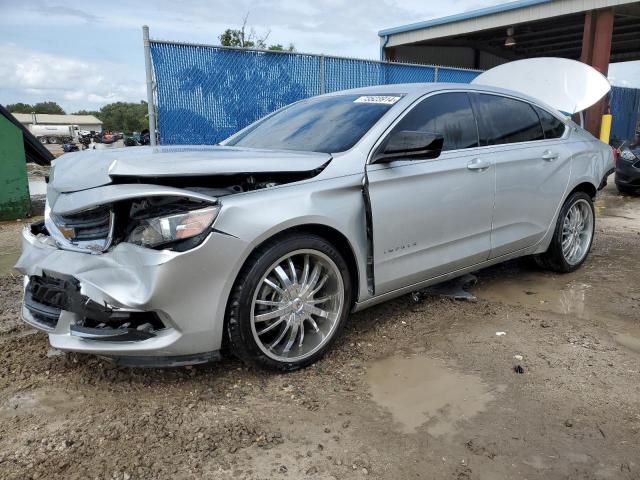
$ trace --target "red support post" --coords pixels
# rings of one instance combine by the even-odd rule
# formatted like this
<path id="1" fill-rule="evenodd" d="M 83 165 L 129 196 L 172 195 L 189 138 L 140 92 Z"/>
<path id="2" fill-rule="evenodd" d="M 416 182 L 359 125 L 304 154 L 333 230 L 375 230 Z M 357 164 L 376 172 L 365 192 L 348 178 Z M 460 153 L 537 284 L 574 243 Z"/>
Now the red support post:
<path id="1" fill-rule="evenodd" d="M 613 9 L 600 10 L 588 12 L 585 16 L 585 23 L 584 27 L 582 52 L 580 60 L 592 66 L 606 76 L 608 72 L 612 39 L 614 19 L 614 13 Z M 595 136 L 598 137 L 601 123 L 601 118 L 604 112 L 605 105 L 604 101 L 600 101 L 588 109 L 586 117 L 586 129 Z"/>
<path id="2" fill-rule="evenodd" d="M 580 57 L 580 61 L 588 65 L 592 63 L 595 26 L 595 21 L 596 17 L 592 11 L 587 11 L 585 15 L 581 56 Z"/>
<path id="3" fill-rule="evenodd" d="M 608 71 L 611 50 L 614 19 L 614 14 L 613 9 L 598 11 L 598 16 L 596 22 L 596 32 L 594 40 L 592 66 L 598 70 L 604 75 L 607 75 Z"/>

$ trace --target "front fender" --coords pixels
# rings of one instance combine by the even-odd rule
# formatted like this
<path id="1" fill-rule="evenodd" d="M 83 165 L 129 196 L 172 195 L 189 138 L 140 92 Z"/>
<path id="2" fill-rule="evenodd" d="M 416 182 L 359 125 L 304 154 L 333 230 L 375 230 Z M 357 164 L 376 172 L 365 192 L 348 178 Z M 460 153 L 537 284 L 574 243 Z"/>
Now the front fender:
<path id="1" fill-rule="evenodd" d="M 236 237 L 247 243 L 247 250 L 244 256 L 243 263 L 255 248 L 267 240 L 289 229 L 309 225 L 318 225 L 328 227 L 339 232 L 347 239 L 355 258 L 358 271 L 358 296 L 361 300 L 367 295 L 366 280 L 366 236 L 364 207 L 362 193 L 361 175 L 350 176 L 271 188 L 222 198 L 222 209 L 214 225 L 215 230 Z"/>

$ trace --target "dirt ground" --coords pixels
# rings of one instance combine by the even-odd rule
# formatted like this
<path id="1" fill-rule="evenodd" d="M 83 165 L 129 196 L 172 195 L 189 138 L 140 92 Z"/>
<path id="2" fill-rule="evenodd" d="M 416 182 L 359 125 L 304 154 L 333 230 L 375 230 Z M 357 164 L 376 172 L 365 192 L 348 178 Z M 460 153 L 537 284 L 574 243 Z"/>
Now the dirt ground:
<path id="1" fill-rule="evenodd" d="M 409 295 L 352 316 L 344 335 L 329 355 L 312 367 L 285 376 L 249 369 L 233 359 L 191 368 L 144 370 L 117 368 L 99 358 L 52 351 L 44 334 L 36 332 L 18 321 L 22 279 L 3 270 L 0 284 L 0 478 L 68 478 L 365 479 L 640 479 L 640 198 L 621 197 L 609 186 L 597 201 L 597 232 L 591 255 L 581 270 L 567 276 L 544 273 L 522 260 L 478 272 L 478 284 L 470 290 L 479 298 L 476 302 L 450 300 L 426 295 L 417 301 Z M 0 224 L 0 241 L 3 266 L 15 257 L 19 224 Z"/>

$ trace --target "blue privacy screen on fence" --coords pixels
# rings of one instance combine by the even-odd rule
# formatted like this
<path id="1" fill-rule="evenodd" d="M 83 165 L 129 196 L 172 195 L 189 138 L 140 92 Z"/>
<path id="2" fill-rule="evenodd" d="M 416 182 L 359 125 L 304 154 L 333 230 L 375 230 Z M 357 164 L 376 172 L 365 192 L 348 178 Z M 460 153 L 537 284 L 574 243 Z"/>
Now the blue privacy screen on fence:
<path id="1" fill-rule="evenodd" d="M 151 51 L 156 88 L 156 102 L 158 114 L 158 127 L 161 144 L 215 144 L 256 120 L 292 102 L 322 93 L 372 85 L 442 81 L 468 83 L 480 73 L 475 71 L 439 67 L 401 64 L 284 52 L 280 53 L 162 42 L 151 40 Z"/>
<path id="2" fill-rule="evenodd" d="M 613 121 L 611 133 L 611 138 L 618 141 L 625 140 L 629 141 L 633 139 L 640 117 L 640 90 L 636 89 L 620 87 L 613 87 L 610 96 L 610 100 L 611 112 L 613 116 Z"/>

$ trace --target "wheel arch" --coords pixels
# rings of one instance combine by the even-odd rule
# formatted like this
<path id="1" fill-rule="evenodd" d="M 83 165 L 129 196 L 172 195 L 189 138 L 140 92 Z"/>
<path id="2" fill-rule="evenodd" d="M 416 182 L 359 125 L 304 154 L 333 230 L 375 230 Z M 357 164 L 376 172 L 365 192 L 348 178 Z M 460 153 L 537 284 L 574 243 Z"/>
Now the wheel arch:
<path id="1" fill-rule="evenodd" d="M 562 198 L 561 202 L 560 202 L 543 238 L 538 242 L 530 253 L 537 254 L 545 252 L 549 246 L 553 236 L 555 226 L 562 207 L 570 196 L 579 191 L 585 192 L 593 200 L 598 192 L 598 188 L 593 182 L 588 179 L 583 179 L 577 182 L 571 189 L 567 188 L 566 194 Z"/>
<path id="2" fill-rule="evenodd" d="M 360 276 L 355 252 L 351 243 L 343 233 L 332 227 L 321 224 L 305 224 L 285 230 L 280 233 L 285 234 L 293 232 L 303 232 L 317 235 L 323 238 L 333 245 L 340 253 L 347 264 L 350 276 L 352 295 L 351 297 L 354 304 L 357 302 L 359 289 Z"/>
<path id="3" fill-rule="evenodd" d="M 247 255 L 237 273 L 233 283 L 235 284 L 241 271 L 252 258 L 255 253 L 265 244 L 294 233 L 307 233 L 316 235 L 324 239 L 333 245 L 340 253 L 346 262 L 349 272 L 351 283 L 351 297 L 354 305 L 359 299 L 359 290 L 361 275 L 359 269 L 355 250 L 347 236 L 334 227 L 325 224 L 317 223 L 304 223 L 286 227 L 264 238 L 258 243 L 253 246 Z"/>
<path id="4" fill-rule="evenodd" d="M 578 191 L 582 191 L 586 193 L 593 199 L 594 199 L 597 193 L 598 189 L 596 185 L 589 181 L 583 181 L 574 186 L 573 190 L 570 190 L 563 200 L 562 204 L 574 193 Z"/>

